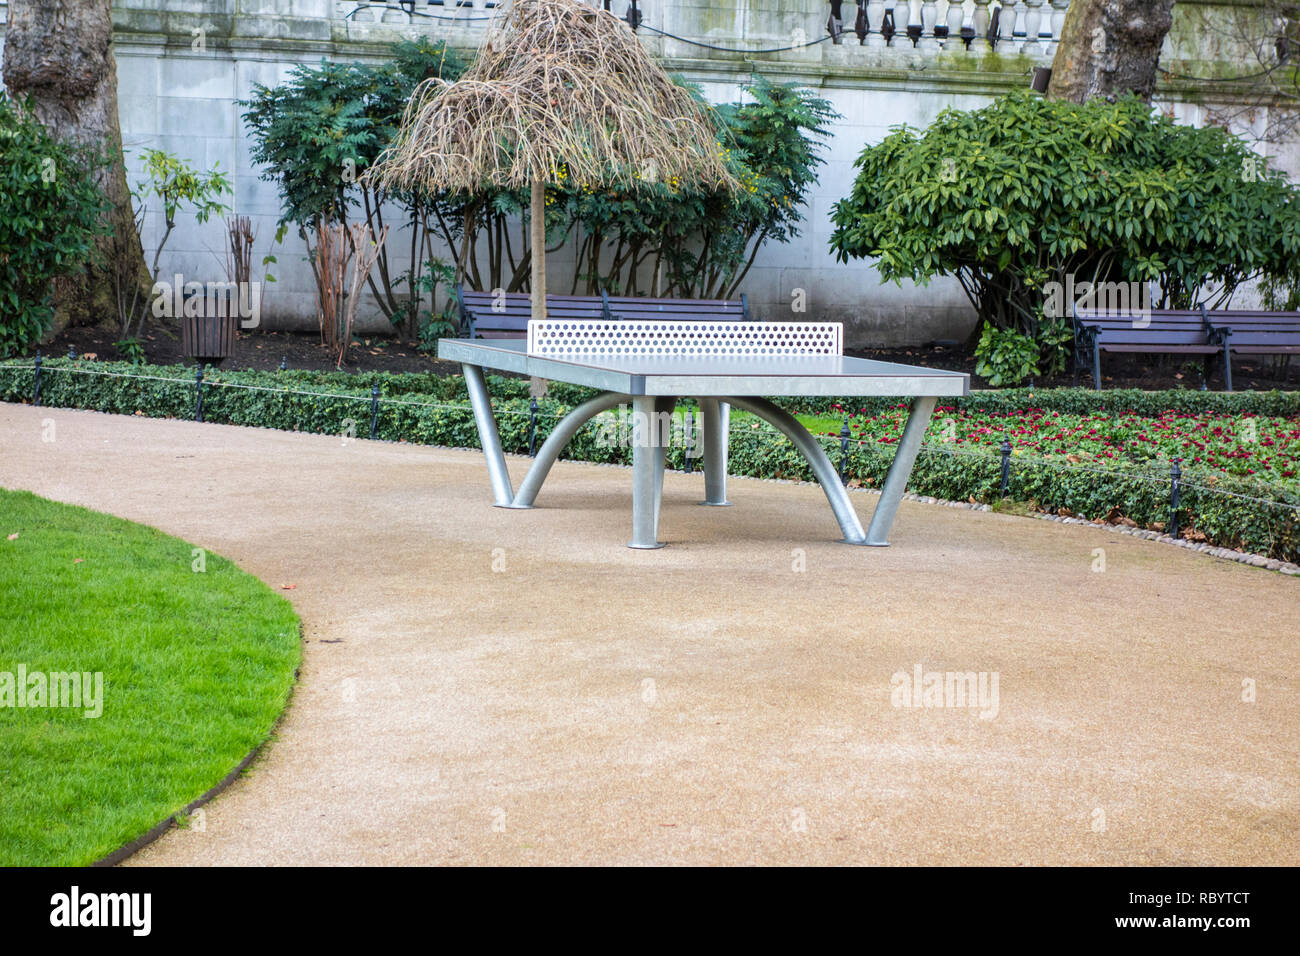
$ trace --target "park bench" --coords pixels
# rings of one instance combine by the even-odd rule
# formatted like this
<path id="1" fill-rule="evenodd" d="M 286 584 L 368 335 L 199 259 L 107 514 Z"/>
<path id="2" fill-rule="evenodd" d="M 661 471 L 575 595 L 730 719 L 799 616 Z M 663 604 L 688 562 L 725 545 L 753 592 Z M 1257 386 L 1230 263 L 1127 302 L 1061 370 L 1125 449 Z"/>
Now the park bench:
<path id="1" fill-rule="evenodd" d="M 1105 314 L 1076 309 L 1074 316 L 1075 360 L 1074 371 L 1076 383 L 1079 370 L 1086 357 L 1090 358 L 1094 387 L 1101 390 L 1101 352 L 1203 356 L 1205 363 L 1205 374 L 1208 382 L 1210 359 L 1223 352 L 1223 347 L 1211 341 L 1202 309 L 1189 310 L 1108 310 Z"/>
<path id="2" fill-rule="evenodd" d="M 752 321 L 747 296 L 742 294 L 740 298 L 731 300 L 655 298 L 641 297 L 617 297 L 602 295 L 610 314 L 618 319 L 628 321 L 678 320 L 701 321 Z"/>
<path id="3" fill-rule="evenodd" d="M 531 313 L 531 301 L 528 293 L 502 293 L 466 291 L 457 285 L 456 296 L 460 317 L 461 334 L 468 338 L 525 338 Z M 600 297 L 547 295 L 547 313 L 550 318 L 586 320 L 611 318 Z"/>
<path id="4" fill-rule="evenodd" d="M 547 295 L 547 318 L 555 319 L 630 321 L 653 320 L 730 321 L 751 321 L 747 296 L 736 300 L 681 299 L 632 297 L 612 297 L 602 292 L 602 296 Z M 531 300 L 528 293 L 502 293 L 465 291 L 458 285 L 456 292 L 462 334 L 469 338 L 525 338 L 531 314 Z"/>
<path id="5" fill-rule="evenodd" d="M 1090 357 L 1095 389 L 1101 389 L 1100 356 L 1101 352 L 1120 352 L 1203 356 L 1205 363 L 1205 379 L 1209 381 L 1211 358 L 1222 355 L 1226 390 L 1232 391 L 1231 354 L 1266 355 L 1300 354 L 1300 313 L 1235 310 L 1208 310 L 1202 306 L 1191 310 L 1110 310 L 1103 314 L 1076 309 L 1074 318 L 1075 340 L 1075 378 L 1086 355 Z"/>
<path id="6" fill-rule="evenodd" d="M 1209 342 L 1223 349 L 1226 389 L 1232 391 L 1231 364 L 1231 353 L 1242 355 L 1272 356 L 1300 354 L 1300 313 L 1238 310 L 1213 310 L 1204 313 Z"/>

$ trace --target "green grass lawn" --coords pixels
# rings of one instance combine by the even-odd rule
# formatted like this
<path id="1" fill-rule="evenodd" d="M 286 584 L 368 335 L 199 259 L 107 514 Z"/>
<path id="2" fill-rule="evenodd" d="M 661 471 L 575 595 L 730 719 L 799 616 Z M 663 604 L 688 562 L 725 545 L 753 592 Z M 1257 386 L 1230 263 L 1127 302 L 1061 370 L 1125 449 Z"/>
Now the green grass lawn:
<path id="1" fill-rule="evenodd" d="M 205 570 L 196 572 L 192 545 L 152 529 L 94 512 L 0 489 L 0 865 L 86 865 L 116 850 L 212 787 L 268 736 L 290 695 L 300 654 L 299 622 L 289 603 L 253 577 L 216 555 L 204 554 Z M 21 666 L 29 677 L 57 672 L 102 673 L 102 696 L 97 706 L 47 706 L 19 706 L 17 678 Z M 23 688 L 33 694 L 40 681 Z"/>

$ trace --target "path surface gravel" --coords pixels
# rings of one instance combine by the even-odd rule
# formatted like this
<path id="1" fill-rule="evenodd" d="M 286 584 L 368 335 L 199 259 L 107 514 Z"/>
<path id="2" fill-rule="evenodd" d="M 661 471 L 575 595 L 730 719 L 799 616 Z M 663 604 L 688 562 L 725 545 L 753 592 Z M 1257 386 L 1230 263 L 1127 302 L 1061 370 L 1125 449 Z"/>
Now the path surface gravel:
<path id="1" fill-rule="evenodd" d="M 701 863 L 1300 864 L 1300 648 L 1295 579 L 1091 528 L 904 502 L 888 550 L 845 547 L 818 487 L 732 479 L 733 508 L 701 508 L 702 476 L 667 476 L 660 551 L 630 551 L 630 471 L 560 462 L 532 512 L 493 509 L 484 464 L 475 452 L 0 404 L 0 483 L 147 523 L 229 557 L 290 597 L 304 620 L 306 645 L 300 683 L 275 739 L 248 775 L 208 806 L 203 829 L 175 830 L 130 860 L 134 864 Z M 997 715 L 982 720 L 979 707 L 897 707 L 890 694 L 922 672 L 982 672 L 998 680 Z M 865 522 L 875 497 L 854 496 Z M 1245 679 L 1255 681 L 1256 702 L 1242 702 Z M 510 459 L 517 484 L 527 460 Z"/>

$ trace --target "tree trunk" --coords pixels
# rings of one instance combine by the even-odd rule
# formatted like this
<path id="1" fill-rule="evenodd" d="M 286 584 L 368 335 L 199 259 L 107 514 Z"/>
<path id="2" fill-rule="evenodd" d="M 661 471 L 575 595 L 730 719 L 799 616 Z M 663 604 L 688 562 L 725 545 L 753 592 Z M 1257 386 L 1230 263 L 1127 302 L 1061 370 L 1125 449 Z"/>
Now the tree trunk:
<path id="1" fill-rule="evenodd" d="M 55 330 L 67 324 L 81 325 L 118 320 L 118 307 L 114 290 L 114 273 L 147 286 L 149 281 L 126 178 L 118 116 L 115 60 L 112 49 L 111 0 L 10 0 L 3 56 L 3 83 L 16 101 L 30 96 L 33 114 L 60 140 L 91 146 L 107 153 L 108 163 L 97 170 L 94 178 L 113 206 L 107 215 L 113 233 L 97 238 L 95 258 L 81 275 L 55 284 Z"/>
<path id="2" fill-rule="evenodd" d="M 1069 7 L 1052 68 L 1047 97 L 1082 103 L 1096 96 L 1112 99 L 1130 90 L 1149 103 L 1155 90 L 1159 52 L 1172 23 L 1173 0 L 1074 0 Z"/>
<path id="3" fill-rule="evenodd" d="M 531 318 L 536 319 L 546 318 L 545 215 L 545 181 L 537 180 L 532 183 L 530 204 L 531 254 L 532 275 L 531 280 Z"/>

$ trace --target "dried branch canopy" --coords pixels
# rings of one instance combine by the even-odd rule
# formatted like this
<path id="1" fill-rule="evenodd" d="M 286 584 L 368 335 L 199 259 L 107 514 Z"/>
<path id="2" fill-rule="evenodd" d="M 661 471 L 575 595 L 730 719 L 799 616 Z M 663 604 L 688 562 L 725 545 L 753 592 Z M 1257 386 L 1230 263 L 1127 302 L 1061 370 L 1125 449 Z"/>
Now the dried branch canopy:
<path id="1" fill-rule="evenodd" d="M 584 184 L 629 186 L 643 180 L 739 189 L 727 166 L 707 111 L 685 90 L 673 82 L 647 54 L 626 24 L 609 13 L 573 0 L 515 0 L 502 28 L 489 34 L 470 69 L 453 85 L 439 79 L 426 80 L 412 95 L 395 142 L 368 175 L 384 188 L 475 191 L 487 184 L 511 188 L 559 181 L 566 166 L 569 180 Z"/>

